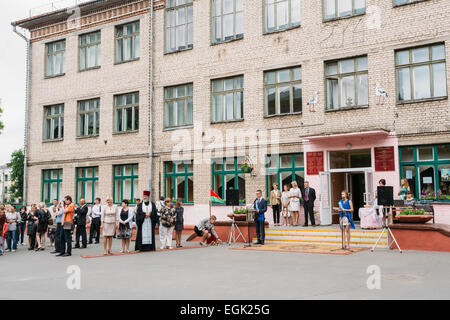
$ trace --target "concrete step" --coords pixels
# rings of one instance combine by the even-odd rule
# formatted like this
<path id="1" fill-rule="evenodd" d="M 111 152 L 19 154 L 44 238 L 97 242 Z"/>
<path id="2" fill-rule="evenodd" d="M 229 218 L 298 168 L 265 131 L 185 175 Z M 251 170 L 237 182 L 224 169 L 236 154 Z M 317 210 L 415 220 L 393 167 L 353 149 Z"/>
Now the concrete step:
<path id="1" fill-rule="evenodd" d="M 337 246 L 341 244 L 341 233 L 339 229 L 334 230 L 326 229 L 328 230 L 320 229 L 292 229 L 270 228 L 266 230 L 266 243 L 287 243 L 310 244 L 320 244 Z M 351 245 L 359 247 L 372 247 L 380 236 L 381 230 L 351 230 Z M 387 248 L 388 242 L 387 232 L 384 232 L 378 245 L 383 248 Z"/>

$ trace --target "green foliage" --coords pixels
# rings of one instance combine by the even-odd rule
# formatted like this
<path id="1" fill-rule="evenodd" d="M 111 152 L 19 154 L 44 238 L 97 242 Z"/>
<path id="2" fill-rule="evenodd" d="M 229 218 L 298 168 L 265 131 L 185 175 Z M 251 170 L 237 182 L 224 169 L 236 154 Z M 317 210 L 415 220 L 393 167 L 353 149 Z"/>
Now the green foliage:
<path id="1" fill-rule="evenodd" d="M 399 214 L 402 215 L 429 215 L 431 214 L 422 209 L 405 209 Z"/>
<path id="2" fill-rule="evenodd" d="M 4 127 L 3 122 L 1 120 L 1 116 L 3 112 L 2 108 L 1 107 L 0 105 L 0 135 Z M 1 104 L 1 99 L 0 102 Z"/>
<path id="3" fill-rule="evenodd" d="M 11 179 L 13 183 L 9 190 L 10 193 L 13 198 L 18 198 L 23 199 L 23 194 L 24 172 L 24 154 L 22 148 L 12 153 L 10 162 L 6 165 L 11 169 Z"/>
<path id="4" fill-rule="evenodd" d="M 246 208 L 238 208 L 240 209 L 235 209 L 233 213 L 234 214 L 248 214 L 249 210 Z"/>

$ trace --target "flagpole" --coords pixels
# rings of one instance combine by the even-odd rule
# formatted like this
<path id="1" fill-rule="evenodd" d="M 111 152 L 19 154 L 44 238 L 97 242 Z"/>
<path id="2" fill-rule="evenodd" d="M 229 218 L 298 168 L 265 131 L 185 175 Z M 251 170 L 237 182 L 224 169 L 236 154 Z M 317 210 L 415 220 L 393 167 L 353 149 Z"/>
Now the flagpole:
<path id="1" fill-rule="evenodd" d="M 211 199 L 209 202 L 209 214 L 211 218 L 212 215 L 212 210 Z"/>

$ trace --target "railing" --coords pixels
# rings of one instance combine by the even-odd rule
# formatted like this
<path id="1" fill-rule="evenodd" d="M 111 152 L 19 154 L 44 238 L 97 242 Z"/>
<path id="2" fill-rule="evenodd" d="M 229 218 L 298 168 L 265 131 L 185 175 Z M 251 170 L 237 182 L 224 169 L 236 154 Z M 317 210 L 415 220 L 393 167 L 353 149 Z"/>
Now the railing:
<path id="1" fill-rule="evenodd" d="M 53 12 L 64 9 L 74 7 L 80 4 L 93 1 L 94 0 L 57 0 L 59 1 L 54 1 L 48 4 L 39 6 L 34 8 L 31 8 L 29 12 L 30 17 L 31 17 Z"/>

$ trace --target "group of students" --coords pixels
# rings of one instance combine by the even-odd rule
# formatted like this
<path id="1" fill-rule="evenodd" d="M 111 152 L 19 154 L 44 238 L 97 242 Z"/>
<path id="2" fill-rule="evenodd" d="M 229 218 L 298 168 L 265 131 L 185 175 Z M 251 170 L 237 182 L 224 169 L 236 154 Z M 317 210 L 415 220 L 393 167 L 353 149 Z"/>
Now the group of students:
<path id="1" fill-rule="evenodd" d="M 128 200 L 122 200 L 120 207 L 114 204 L 112 198 L 108 197 L 105 205 L 101 205 L 101 198 L 96 198 L 94 204 L 88 205 L 83 198 L 79 200 L 79 205 L 74 204 L 70 196 L 66 196 L 63 201 L 59 202 L 55 199 L 52 206 L 46 208 L 45 203 L 33 204 L 28 212 L 26 207 L 21 207 L 18 213 L 13 205 L 0 205 L 0 256 L 5 252 L 4 248 L 9 252 L 16 252 L 19 243 L 24 246 L 25 232 L 28 236 L 28 250 L 41 251 L 45 250 L 47 236 L 50 241 L 50 246 L 55 248 L 51 253 L 59 257 L 72 256 L 72 236 L 75 236 L 75 248 L 84 249 L 89 244 L 99 244 L 101 232 L 104 238 L 104 255 L 112 254 L 112 238 L 122 239 L 122 246 L 121 253 L 130 253 L 130 244 L 133 233 L 133 223 L 136 224 L 137 234 L 135 251 L 150 251 L 155 250 L 155 226 L 158 225 L 161 245 L 161 249 L 172 249 L 172 234 L 175 229 L 176 247 L 182 247 L 182 232 L 184 228 L 184 210 L 181 199 L 174 204 L 171 199 L 161 198 L 159 202 L 154 203 L 149 200 L 150 192 L 145 191 L 143 202 L 138 198 L 136 208 L 130 208 Z M 90 227 L 89 242 L 87 232 L 88 225 Z"/>

